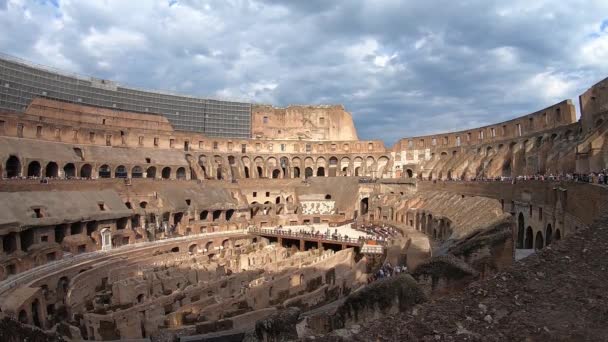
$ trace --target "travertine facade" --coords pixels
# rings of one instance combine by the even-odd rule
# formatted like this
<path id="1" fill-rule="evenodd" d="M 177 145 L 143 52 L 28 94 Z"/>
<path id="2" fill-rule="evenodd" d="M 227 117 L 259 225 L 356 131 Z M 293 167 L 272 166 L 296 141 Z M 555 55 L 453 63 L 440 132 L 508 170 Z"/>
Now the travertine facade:
<path id="1" fill-rule="evenodd" d="M 176 130 L 161 116 L 99 108 L 36 97 L 24 113 L 0 112 L 0 310 L 22 322 L 48 329 L 66 324 L 73 337 L 94 340 L 136 339 L 218 334 L 225 337 L 252 330 L 258 320 L 270 317 L 282 308 L 297 307 L 302 311 L 318 310 L 362 286 L 384 261 L 420 268 L 415 278 L 428 296 L 445 295 L 511 264 L 514 259 L 527 255 L 590 225 L 608 199 L 606 187 L 566 181 L 565 175 L 598 172 L 608 167 L 607 124 L 608 93 L 604 80 L 580 96 L 582 116 L 577 122 L 572 101 L 566 100 L 536 112 L 501 123 L 463 131 L 402 139 L 388 149 L 381 140 L 359 141 L 350 115 L 340 106 L 253 107 L 252 139 L 222 139 Z M 532 175 L 545 175 L 544 182 L 514 178 Z M 317 228 L 302 232 L 301 225 Z M 365 231 L 368 224 L 377 230 Z M 450 270 L 461 272 L 456 278 Z M 563 177 L 549 180 L 550 175 Z"/>

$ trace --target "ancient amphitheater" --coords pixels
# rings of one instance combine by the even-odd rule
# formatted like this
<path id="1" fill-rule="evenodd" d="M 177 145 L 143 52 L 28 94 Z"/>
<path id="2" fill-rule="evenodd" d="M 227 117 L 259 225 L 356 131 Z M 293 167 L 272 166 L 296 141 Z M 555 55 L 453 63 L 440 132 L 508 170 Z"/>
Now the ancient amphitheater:
<path id="1" fill-rule="evenodd" d="M 4 57 L 0 61 L 0 335 L 2 341 L 118 340 L 147 341 L 418 340 L 422 341 L 491 340 L 608 340 L 606 291 L 608 190 L 603 173 L 608 165 L 608 79 L 592 86 L 579 98 L 580 120 L 572 100 L 566 100 L 528 114 L 513 113 L 513 120 L 462 131 L 404 138 L 389 147 L 380 140 L 360 141 L 350 114 L 341 106 L 272 106 L 195 98 L 123 87 L 113 82 L 64 73 Z"/>

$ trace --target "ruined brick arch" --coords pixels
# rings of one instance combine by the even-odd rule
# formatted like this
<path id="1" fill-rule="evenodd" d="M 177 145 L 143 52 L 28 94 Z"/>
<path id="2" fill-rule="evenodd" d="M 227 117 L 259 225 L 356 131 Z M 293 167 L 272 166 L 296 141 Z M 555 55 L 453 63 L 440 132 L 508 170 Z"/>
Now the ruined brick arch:
<path id="1" fill-rule="evenodd" d="M 19 311 L 18 317 L 18 321 L 21 323 L 25 324 L 29 324 L 29 321 L 27 313 L 27 312 L 23 309 Z"/>
<path id="2" fill-rule="evenodd" d="M 386 175 L 387 175 L 387 171 L 390 161 L 390 159 L 386 156 L 382 156 L 378 158 L 378 159 L 375 166 L 377 173 L 377 177 L 382 178 Z"/>
<path id="3" fill-rule="evenodd" d="M 64 178 L 71 178 L 76 177 L 76 168 L 74 164 L 72 163 L 66 163 L 63 168 L 64 174 Z"/>
<path id="4" fill-rule="evenodd" d="M 561 233 L 560 229 L 556 229 L 555 234 L 555 241 L 557 241 L 561 240 Z"/>
<path id="5" fill-rule="evenodd" d="M 6 160 L 5 165 L 6 178 L 20 177 L 22 173 L 22 165 L 21 161 L 18 157 L 14 155 L 10 155 L 8 159 Z"/>
<path id="6" fill-rule="evenodd" d="M 80 177 L 85 178 L 91 178 L 92 175 L 93 177 L 93 166 L 92 168 L 91 164 L 85 164 L 80 167 Z"/>
<path id="7" fill-rule="evenodd" d="M 28 164 L 27 173 L 27 177 L 40 177 L 41 175 L 41 164 L 37 161 L 32 161 Z"/>
<path id="8" fill-rule="evenodd" d="M 526 229 L 524 243 L 524 248 L 527 249 L 533 249 L 534 247 L 534 237 L 533 230 L 531 226 L 528 226 Z"/>
<path id="9" fill-rule="evenodd" d="M 544 242 L 543 235 L 541 231 L 539 231 L 536 233 L 535 242 L 535 249 L 539 250 L 543 248 L 544 246 Z"/>
<path id="10" fill-rule="evenodd" d="M 221 247 L 222 245 L 223 249 L 229 249 L 231 247 L 231 243 L 230 239 L 224 239 L 222 242 Z"/>
<path id="11" fill-rule="evenodd" d="M 45 168 L 45 176 L 48 177 L 57 178 L 59 175 L 59 168 L 56 162 L 52 161 L 48 162 Z"/>
<path id="12" fill-rule="evenodd" d="M 198 246 L 195 242 L 195 244 L 191 244 L 188 248 L 189 252 L 193 254 L 196 254 L 198 251 Z"/>
<path id="13" fill-rule="evenodd" d="M 161 177 L 164 179 L 170 179 L 171 175 L 171 168 L 167 166 L 168 167 L 164 167 L 161 172 Z"/>
<path id="14" fill-rule="evenodd" d="M 413 178 L 414 176 L 413 170 L 411 168 L 407 168 L 409 169 L 406 169 L 406 173 L 408 178 Z"/>
<path id="15" fill-rule="evenodd" d="M 325 167 L 318 167 L 317 170 L 316 176 L 319 177 L 325 177 Z"/>
<path id="16" fill-rule="evenodd" d="M 146 171 L 146 178 L 150 178 L 152 179 L 156 178 L 156 167 L 154 166 L 150 166 Z"/>
<path id="17" fill-rule="evenodd" d="M 518 216 L 517 223 L 518 228 L 517 233 L 516 244 L 516 248 L 520 249 L 524 248 L 525 226 L 525 219 L 523 213 L 520 212 Z"/>
<path id="18" fill-rule="evenodd" d="M 120 165 L 115 168 L 114 177 L 117 178 L 127 178 L 128 176 L 127 169 L 124 165 Z"/>
<path id="19" fill-rule="evenodd" d="M 275 179 L 281 178 L 281 173 L 280 169 L 276 168 L 272 170 L 272 178 Z"/>
<path id="20" fill-rule="evenodd" d="M 342 157 L 340 161 L 340 162 L 339 166 L 343 176 L 351 176 L 351 159 L 348 157 Z"/>
<path id="21" fill-rule="evenodd" d="M 545 245 L 547 246 L 551 244 L 553 237 L 553 232 L 552 225 L 549 223 L 546 228 L 545 233 Z"/>
<path id="22" fill-rule="evenodd" d="M 111 169 L 109 165 L 105 164 L 104 164 L 100 166 L 98 170 L 98 177 L 101 178 L 111 178 Z"/>
<path id="23" fill-rule="evenodd" d="M 143 168 L 140 166 L 137 165 L 133 167 L 131 171 L 131 178 L 142 178 L 143 176 Z"/>
<path id="24" fill-rule="evenodd" d="M 305 170 L 305 178 L 309 178 L 313 176 L 313 171 L 312 167 L 306 167 Z"/>
<path id="25" fill-rule="evenodd" d="M 176 171 L 176 178 L 179 179 L 185 179 L 187 178 L 186 173 L 186 169 L 183 167 L 179 167 Z"/>

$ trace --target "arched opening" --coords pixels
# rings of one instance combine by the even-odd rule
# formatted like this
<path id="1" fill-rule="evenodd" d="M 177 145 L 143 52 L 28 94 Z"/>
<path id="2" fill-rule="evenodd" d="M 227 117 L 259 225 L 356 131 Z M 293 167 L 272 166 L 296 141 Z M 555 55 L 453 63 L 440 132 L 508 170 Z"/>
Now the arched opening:
<path id="1" fill-rule="evenodd" d="M 128 175 L 126 166 L 120 165 L 116 167 L 114 177 L 117 178 L 127 178 Z"/>
<path id="2" fill-rule="evenodd" d="M 171 174 L 171 169 L 170 167 L 166 167 L 162 169 L 161 173 L 161 177 L 164 179 L 169 179 Z"/>
<path id="3" fill-rule="evenodd" d="M 223 178 L 222 168 L 220 167 L 218 167 L 216 172 L 217 178 L 217 180 L 222 180 Z"/>
<path id="4" fill-rule="evenodd" d="M 280 170 L 278 169 L 274 169 L 276 170 L 273 170 L 272 174 L 272 178 L 275 179 L 279 178 L 280 176 Z"/>
<path id="5" fill-rule="evenodd" d="M 525 226 L 524 217 L 523 213 L 519 213 L 518 220 L 518 230 L 517 237 L 516 248 L 521 249 L 524 247 L 524 234 Z"/>
<path id="6" fill-rule="evenodd" d="M 27 177 L 40 177 L 41 170 L 41 166 L 39 162 L 35 161 L 33 161 L 29 163 L 27 173 Z"/>
<path id="7" fill-rule="evenodd" d="M 89 164 L 84 164 L 81 168 L 80 173 L 80 177 L 83 178 L 91 178 L 92 174 L 92 166 Z"/>
<path id="8" fill-rule="evenodd" d="M 561 240 L 561 234 L 560 229 L 556 229 L 555 234 L 555 241 L 557 241 Z"/>
<path id="9" fill-rule="evenodd" d="M 258 178 L 263 178 L 263 170 L 261 166 L 257 166 L 257 170 Z"/>
<path id="10" fill-rule="evenodd" d="M 27 314 L 25 310 L 21 310 L 18 315 L 18 319 L 20 323 L 24 324 L 28 324 L 28 319 Z"/>
<path id="11" fill-rule="evenodd" d="M 194 245 L 189 246 L 189 252 L 193 254 L 196 254 L 194 253 L 198 252 L 198 248 L 197 244 L 192 244 Z"/>
<path id="12" fill-rule="evenodd" d="M 58 173 L 59 169 L 57 163 L 53 162 L 49 162 L 46 166 L 45 175 L 47 177 L 58 177 Z"/>
<path id="13" fill-rule="evenodd" d="M 407 169 L 406 171 L 408 179 L 409 178 L 413 178 L 413 171 L 411 169 Z"/>
<path id="14" fill-rule="evenodd" d="M 360 173 L 361 169 L 360 167 L 356 167 L 355 170 L 355 176 L 358 177 L 362 175 Z"/>
<path id="15" fill-rule="evenodd" d="M 110 167 L 106 164 L 105 164 L 100 167 L 99 168 L 98 173 L 98 177 L 101 178 L 111 178 L 111 171 Z"/>
<path id="16" fill-rule="evenodd" d="M 317 177 L 324 177 L 325 175 L 325 168 L 323 167 L 319 167 L 317 170 Z"/>
<path id="17" fill-rule="evenodd" d="M 534 248 L 534 244 L 533 238 L 534 238 L 532 229 L 529 225 L 526 229 L 525 240 L 525 247 L 526 249 L 530 249 Z"/>
<path id="18" fill-rule="evenodd" d="M 75 235 L 80 234 L 83 232 L 83 228 L 81 223 L 77 222 L 70 224 L 70 235 Z"/>
<path id="19" fill-rule="evenodd" d="M 150 178 L 152 179 L 156 178 L 156 167 L 152 166 L 148 168 L 146 172 L 146 178 Z"/>
<path id="20" fill-rule="evenodd" d="M 201 221 L 202 220 L 207 220 L 208 216 L 208 212 L 209 211 L 205 210 L 201 212 L 199 217 Z"/>
<path id="21" fill-rule="evenodd" d="M 215 210 L 214 212 L 213 210 L 212 217 L 212 221 L 214 221 L 219 220 L 222 211 L 220 210 Z"/>
<path id="22" fill-rule="evenodd" d="M 172 253 L 178 253 L 179 251 L 179 247 L 173 247 L 171 250 Z"/>
<path id="23" fill-rule="evenodd" d="M 331 200 L 332 198 L 333 197 L 329 194 L 326 194 L 325 197 L 326 200 Z"/>
<path id="24" fill-rule="evenodd" d="M 139 294 L 137 297 L 137 302 L 139 303 L 143 303 L 144 299 L 144 294 Z"/>
<path id="25" fill-rule="evenodd" d="M 39 309 L 40 311 L 40 304 L 38 299 L 35 299 L 31 304 L 32 320 L 34 325 L 38 327 L 41 327 L 40 316 Z"/>
<path id="26" fill-rule="evenodd" d="M 72 178 L 76 177 L 76 169 L 74 164 L 73 163 L 69 163 L 65 165 L 63 169 L 64 171 L 64 177 L 67 178 Z"/>
<path id="27" fill-rule="evenodd" d="M 295 178 L 300 178 L 300 168 L 298 167 L 294 167 L 293 176 Z"/>
<path id="28" fill-rule="evenodd" d="M 230 241 L 229 239 L 225 239 L 224 241 L 223 239 L 222 246 L 225 250 L 226 249 L 230 248 Z"/>
<path id="29" fill-rule="evenodd" d="M 245 179 L 246 178 L 250 178 L 249 169 L 246 165 L 244 168 Z"/>
<path id="30" fill-rule="evenodd" d="M 369 205 L 369 198 L 365 197 L 367 198 L 363 198 L 360 202 L 360 213 L 362 216 L 367 214 L 368 213 Z"/>
<path id="31" fill-rule="evenodd" d="M 143 168 L 139 166 L 134 166 L 132 169 L 131 174 L 131 178 L 142 178 L 143 176 Z"/>
<path id="32" fill-rule="evenodd" d="M 545 242 L 547 246 L 551 244 L 553 236 L 553 233 L 551 224 L 548 224 L 546 229 L 546 233 L 545 235 L 546 237 Z"/>
<path id="33" fill-rule="evenodd" d="M 186 171 L 184 167 L 181 167 L 177 169 L 176 174 L 176 178 L 179 179 L 186 179 Z"/>
<path id="34" fill-rule="evenodd" d="M 66 224 L 62 224 L 55 227 L 54 230 L 55 242 L 57 243 L 61 243 L 63 240 L 65 236 L 65 233 L 67 229 L 67 225 Z"/>
<path id="35" fill-rule="evenodd" d="M 226 220 L 229 221 L 230 221 L 232 217 L 234 214 L 235 210 L 234 209 L 230 209 L 226 211 Z"/>
<path id="36" fill-rule="evenodd" d="M 310 167 L 306 167 L 305 170 L 305 178 L 309 178 L 313 176 L 313 169 Z"/>
<path id="37" fill-rule="evenodd" d="M 21 163 L 19 159 L 15 156 L 10 156 L 7 161 L 6 164 L 5 171 L 6 169 L 6 176 L 7 178 L 20 177 L 21 175 Z"/>
<path id="38" fill-rule="evenodd" d="M 275 204 L 280 204 L 281 200 L 281 197 L 279 196 L 277 196 L 275 200 Z"/>
<path id="39" fill-rule="evenodd" d="M 213 241 L 210 241 L 205 244 L 205 248 L 208 252 L 213 250 L 214 248 Z"/>
<path id="40" fill-rule="evenodd" d="M 539 250 L 543 248 L 544 246 L 544 241 L 542 233 L 540 231 L 538 232 L 537 232 L 535 240 L 535 249 Z"/>

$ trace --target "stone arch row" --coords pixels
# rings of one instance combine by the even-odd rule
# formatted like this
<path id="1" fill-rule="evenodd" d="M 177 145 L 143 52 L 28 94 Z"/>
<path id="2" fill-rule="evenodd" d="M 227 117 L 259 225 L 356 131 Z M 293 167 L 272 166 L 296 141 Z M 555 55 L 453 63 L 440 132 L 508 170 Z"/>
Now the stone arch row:
<path id="1" fill-rule="evenodd" d="M 269 156 L 255 155 L 215 155 L 200 154 L 197 161 L 206 178 L 218 179 L 259 178 L 299 178 L 345 176 L 366 176 L 383 177 L 390 176 L 392 161 L 387 155 L 377 156 L 362 155 L 358 156 L 348 155 L 312 156 L 304 155 L 298 156 L 276 155 Z"/>
<path id="2" fill-rule="evenodd" d="M 66 179 L 75 178 L 141 178 L 164 179 L 190 179 L 190 174 L 184 166 L 140 165 L 100 163 L 74 162 L 65 162 L 63 163 L 54 161 L 28 160 L 25 162 L 15 155 L 10 155 L 3 162 L 3 177 L 8 178 L 22 177 L 35 178 L 47 177 L 50 178 L 62 178 Z"/>
<path id="3" fill-rule="evenodd" d="M 433 215 L 432 213 L 425 210 L 413 210 L 406 213 L 408 224 L 413 223 L 416 230 L 423 232 L 429 237 L 439 240 L 445 240 L 449 239 L 453 232 L 453 227 L 450 219 L 439 215 Z"/>
<path id="4" fill-rule="evenodd" d="M 533 228 L 525 219 L 525 215 L 520 211 L 516 219 L 516 223 L 517 227 L 515 240 L 517 249 L 534 249 L 539 250 L 549 245 L 555 241 L 561 240 L 562 236 L 561 230 L 550 223 L 543 227 L 539 228 Z"/>
<path id="5" fill-rule="evenodd" d="M 432 164 L 431 168 L 424 169 L 418 174 L 418 178 L 433 180 L 437 179 L 444 180 L 450 180 L 454 178 L 470 178 L 482 176 L 490 177 L 501 176 L 510 177 L 525 173 L 532 173 L 537 170 L 526 170 L 526 154 L 535 149 L 539 150 L 548 148 L 546 143 L 553 144 L 557 141 L 571 142 L 575 132 L 570 128 L 563 128 L 556 131 L 552 131 L 532 136 L 522 137 L 514 141 L 509 141 L 475 146 L 464 146 L 468 151 L 453 150 L 449 154 L 446 150 L 439 153 L 432 153 L 431 159 L 424 164 Z M 537 168 L 540 173 L 545 173 L 547 153 L 543 153 L 544 158 L 539 158 Z M 491 170 L 499 170 L 494 172 Z"/>

